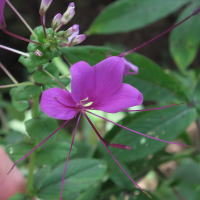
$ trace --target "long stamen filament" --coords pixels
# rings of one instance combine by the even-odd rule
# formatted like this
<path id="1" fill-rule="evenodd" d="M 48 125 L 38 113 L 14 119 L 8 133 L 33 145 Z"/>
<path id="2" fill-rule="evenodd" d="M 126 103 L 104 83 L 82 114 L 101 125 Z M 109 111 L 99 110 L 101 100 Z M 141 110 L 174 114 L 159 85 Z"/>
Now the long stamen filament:
<path id="1" fill-rule="evenodd" d="M 32 29 L 20 14 L 16 9 L 9 1 L 10 0 L 6 0 L 6 1 L 8 4 L 18 16 L 29 30 L 33 35 L 35 38 L 36 39 L 38 39 L 37 35 L 35 33 Z"/>
<path id="2" fill-rule="evenodd" d="M 27 57 L 29 57 L 31 56 L 27 53 L 16 50 L 12 48 L 7 47 L 3 45 L 0 45 L 0 48 L 2 48 L 6 50 L 13 51 L 11 52 L 17 53 L 21 55 L 23 55 Z"/>
<path id="3" fill-rule="evenodd" d="M 123 144 L 110 143 L 104 140 L 101 135 L 100 135 L 98 131 L 97 132 L 95 131 L 100 140 L 106 144 L 115 148 L 124 149 L 130 150 L 132 148 L 130 146 L 122 145 Z M 83 113 L 87 120 L 89 120 L 88 116 L 84 113 Z"/>
<path id="4" fill-rule="evenodd" d="M 0 63 L 0 67 L 1 67 L 3 71 L 4 69 L 4 71 L 15 84 L 18 85 L 19 83 L 18 82 L 11 74 L 3 65 L 4 64 Z"/>
<path id="5" fill-rule="evenodd" d="M 138 132 L 133 130 L 121 125 L 107 119 L 102 117 L 87 110 L 84 110 L 87 112 L 93 115 L 105 120 L 114 124 L 120 127 L 130 131 L 136 133 L 145 137 L 146 137 L 156 140 L 171 144 L 174 144 L 183 146 L 192 147 L 190 146 L 185 144 L 181 144 L 173 142 L 171 142 L 163 140 L 149 136 Z"/>
<path id="6" fill-rule="evenodd" d="M 105 147 L 109 153 L 118 165 L 129 178 L 136 186 L 148 196 L 151 198 L 151 196 L 142 189 L 129 175 L 119 163 L 112 153 L 111 153 L 109 149 L 106 145 L 102 139 L 101 141 L 102 143 Z M 95 131 L 97 135 L 99 134 L 97 130 L 91 121 L 88 117 L 86 117 L 88 121 L 92 127 L 94 131 Z M 86 116 L 87 116 L 85 113 L 83 114 Z"/>
<path id="7" fill-rule="evenodd" d="M 60 200 L 62 200 L 62 196 L 63 186 L 64 184 L 65 174 L 68 162 L 72 148 L 75 137 L 75 136 L 79 122 L 80 121 L 81 113 L 80 113 L 77 121 L 73 136 L 70 148 L 66 162 L 63 174 L 61 188 L 61 196 Z"/>
<path id="8" fill-rule="evenodd" d="M 161 37 L 175 28 L 190 18 L 199 12 L 199 11 L 200 10 L 196 9 L 197 10 L 195 14 L 195 11 L 190 15 L 180 22 L 170 28 L 154 38 L 143 44 L 131 50 L 126 52 L 119 55 L 117 56 L 122 57 L 123 57 L 135 51 L 136 51 L 141 48 L 147 45 Z"/>
<path id="9" fill-rule="evenodd" d="M 42 44 L 36 42 L 22 37 L 8 31 L 9 30 L 3 29 L 2 30 L 9 35 L 19 39 L 30 43 L 30 42 L 36 44 L 40 46 L 42 46 Z"/>
<path id="10" fill-rule="evenodd" d="M 123 110 L 119 112 L 126 112 L 139 111 L 148 111 L 161 109 L 175 106 L 184 104 L 186 103 L 182 103 L 178 104 L 172 104 L 167 106 L 155 108 L 149 109 L 135 110 Z"/>
<path id="11" fill-rule="evenodd" d="M 10 170 L 7 174 L 8 175 L 17 164 L 25 158 L 31 153 L 35 150 L 40 146 L 52 136 L 66 124 L 69 120 L 68 120 L 65 122 L 57 129 L 49 136 L 43 141 L 28 153 L 19 160 L 16 162 L 14 164 Z"/>

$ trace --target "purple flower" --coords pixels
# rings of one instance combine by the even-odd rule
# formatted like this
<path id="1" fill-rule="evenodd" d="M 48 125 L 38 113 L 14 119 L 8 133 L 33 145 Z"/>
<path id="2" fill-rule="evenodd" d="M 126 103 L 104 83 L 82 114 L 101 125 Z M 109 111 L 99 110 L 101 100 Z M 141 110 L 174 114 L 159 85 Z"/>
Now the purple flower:
<path id="1" fill-rule="evenodd" d="M 59 12 L 58 14 L 56 14 L 52 21 L 52 28 L 55 29 L 60 25 L 62 16 Z"/>
<path id="2" fill-rule="evenodd" d="M 5 20 L 3 15 L 5 3 L 5 0 L 0 0 L 0 29 L 4 29 L 6 27 Z"/>
<path id="3" fill-rule="evenodd" d="M 69 41 L 68 42 L 69 46 L 71 46 L 79 44 L 85 40 L 86 38 L 87 37 L 83 34 L 79 35 L 78 35 L 72 38 L 72 40 L 71 38 L 67 40 Z M 70 39 L 71 39 L 71 42 L 70 40 Z"/>
<path id="4" fill-rule="evenodd" d="M 39 13 L 41 14 L 39 15 L 45 15 L 46 12 L 52 2 L 52 0 L 42 0 L 40 7 Z"/>
<path id="5" fill-rule="evenodd" d="M 122 57 L 123 60 L 125 64 L 124 72 L 123 75 L 125 76 L 129 74 L 135 75 L 133 74 L 138 74 L 138 67 L 134 65 L 130 62 L 126 60 L 126 59 Z M 133 72 L 129 71 L 131 70 L 135 71 Z"/>
<path id="6" fill-rule="evenodd" d="M 72 39 L 78 35 L 79 33 L 79 26 L 80 25 L 76 24 L 74 25 L 66 31 L 64 36 L 67 38 L 68 38 L 68 43 L 70 43 Z"/>
<path id="7" fill-rule="evenodd" d="M 137 89 L 128 84 L 122 83 L 125 65 L 124 61 L 120 57 L 114 56 L 115 57 L 110 57 L 104 60 L 92 67 L 87 63 L 83 61 L 78 62 L 71 66 L 70 70 L 72 79 L 71 80 L 71 93 L 64 88 L 65 90 L 58 88 L 52 88 L 44 91 L 42 94 L 40 105 L 42 111 L 51 117 L 67 121 L 42 142 L 22 158 L 14 164 L 10 171 L 17 164 L 52 136 L 70 120 L 78 114 L 78 118 L 72 140 L 63 175 L 61 187 L 61 200 L 62 198 L 62 193 L 65 176 L 65 172 L 71 151 L 75 136 L 78 125 L 81 115 L 84 115 L 109 153 L 119 166 L 135 185 L 141 189 L 144 193 L 148 195 L 144 190 L 137 185 L 137 184 L 122 167 L 110 151 L 106 145 L 116 148 L 131 150 L 129 149 L 132 147 L 121 144 L 109 143 L 103 139 L 87 115 L 89 113 L 112 123 L 123 128 L 143 136 L 168 143 L 177 144 L 173 142 L 169 142 L 140 133 L 113 122 L 92 112 L 94 110 L 99 110 L 110 113 L 125 112 L 130 112 L 134 110 L 124 110 L 133 106 L 140 105 L 143 101 L 143 96 Z M 142 111 L 154 110 L 162 108 L 156 108 L 152 109 L 139 110 Z M 167 108 L 174 105 L 166 106 Z M 178 144 L 182 145 L 188 146 L 184 144 Z"/>

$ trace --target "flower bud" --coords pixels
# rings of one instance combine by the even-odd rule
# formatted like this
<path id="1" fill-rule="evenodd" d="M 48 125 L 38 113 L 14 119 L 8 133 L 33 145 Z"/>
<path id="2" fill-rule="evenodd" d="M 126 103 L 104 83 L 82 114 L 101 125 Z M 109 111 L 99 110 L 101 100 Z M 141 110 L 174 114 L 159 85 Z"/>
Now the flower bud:
<path id="1" fill-rule="evenodd" d="M 87 37 L 83 34 L 82 34 L 80 35 L 79 35 L 75 37 L 71 40 L 70 45 L 71 46 L 79 44 L 85 40 L 86 38 Z"/>
<path id="2" fill-rule="evenodd" d="M 35 52 L 36 57 L 37 56 L 42 57 L 43 55 L 43 53 L 41 51 L 37 50 Z"/>
<path id="3" fill-rule="evenodd" d="M 46 12 L 52 1 L 53 0 L 42 0 L 40 7 L 39 13 L 41 14 L 39 15 L 44 15 Z"/>
<path id="4" fill-rule="evenodd" d="M 57 37 L 60 37 L 58 38 L 62 37 L 65 32 L 64 31 L 60 31 L 57 33 Z"/>
<path id="5" fill-rule="evenodd" d="M 56 14 L 52 21 L 52 28 L 55 29 L 60 25 L 62 16 L 59 12 L 57 15 Z"/>
<path id="6" fill-rule="evenodd" d="M 71 37 L 70 42 L 71 40 L 71 39 L 78 35 L 79 33 L 79 25 L 76 24 L 74 25 L 64 32 L 64 38 L 68 38 Z"/>
<path id="7" fill-rule="evenodd" d="M 0 0 L 0 29 L 2 29 L 6 28 L 6 25 L 3 14 L 5 4 L 5 0 Z"/>
<path id="8" fill-rule="evenodd" d="M 64 24 L 66 24 L 71 20 L 75 13 L 75 7 L 74 3 L 70 3 L 67 9 L 67 10 L 63 15 L 61 19 L 61 23 Z"/>

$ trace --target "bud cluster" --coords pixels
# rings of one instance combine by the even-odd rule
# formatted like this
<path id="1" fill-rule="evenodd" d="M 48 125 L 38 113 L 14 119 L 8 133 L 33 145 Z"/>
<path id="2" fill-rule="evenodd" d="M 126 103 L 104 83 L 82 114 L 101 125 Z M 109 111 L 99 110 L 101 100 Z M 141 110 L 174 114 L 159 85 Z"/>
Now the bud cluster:
<path id="1" fill-rule="evenodd" d="M 46 38 L 44 43 L 43 46 L 44 49 L 51 48 L 49 49 L 53 52 L 57 52 L 57 51 L 62 49 L 59 47 L 62 41 L 59 36 L 58 38 L 55 33 L 54 33 L 47 35 L 47 38 Z"/>

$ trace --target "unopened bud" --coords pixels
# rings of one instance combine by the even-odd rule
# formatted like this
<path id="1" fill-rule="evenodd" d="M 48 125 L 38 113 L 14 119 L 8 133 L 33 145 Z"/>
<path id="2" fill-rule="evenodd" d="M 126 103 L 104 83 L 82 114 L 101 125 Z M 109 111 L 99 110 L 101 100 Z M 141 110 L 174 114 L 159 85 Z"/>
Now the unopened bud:
<path id="1" fill-rule="evenodd" d="M 63 15 L 61 19 L 61 23 L 64 24 L 66 24 L 71 20 L 75 13 L 75 7 L 74 3 L 70 3 L 67 9 L 67 10 Z"/>
<path id="2" fill-rule="evenodd" d="M 49 7 L 52 1 L 53 0 L 42 0 L 40 7 L 39 13 L 41 14 L 39 15 L 44 15 Z"/>
<path id="3" fill-rule="evenodd" d="M 64 32 L 64 38 L 68 38 L 72 36 L 72 38 L 73 38 L 79 34 L 79 25 L 76 24 L 74 25 Z"/>
<path id="4" fill-rule="evenodd" d="M 71 46 L 79 44 L 85 40 L 86 38 L 87 37 L 83 34 L 82 34 L 80 35 L 79 35 L 75 37 L 71 40 L 70 45 Z"/>
<path id="5" fill-rule="evenodd" d="M 57 49 L 54 47 L 50 47 L 50 50 L 53 52 L 57 52 Z"/>
<path id="6" fill-rule="evenodd" d="M 200 11 L 200 6 L 196 9 L 195 10 L 192 14 L 193 15 L 195 15 L 199 13 Z"/>
<path id="7" fill-rule="evenodd" d="M 62 16 L 59 12 L 57 15 L 56 14 L 52 21 L 52 28 L 55 29 L 60 25 Z"/>
<path id="8" fill-rule="evenodd" d="M 35 52 L 36 57 L 37 56 L 42 57 L 43 55 L 43 53 L 41 51 L 37 50 Z"/>
<path id="9" fill-rule="evenodd" d="M 64 31 L 60 31 L 57 33 L 57 37 L 62 37 L 65 32 Z"/>

